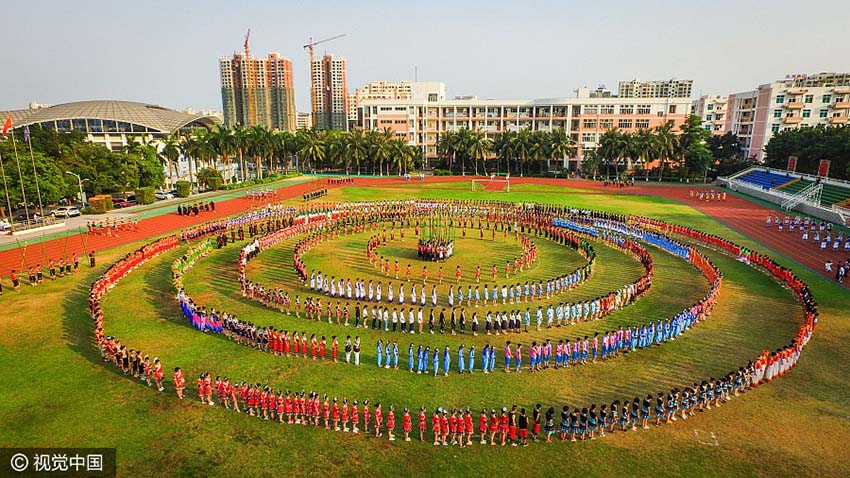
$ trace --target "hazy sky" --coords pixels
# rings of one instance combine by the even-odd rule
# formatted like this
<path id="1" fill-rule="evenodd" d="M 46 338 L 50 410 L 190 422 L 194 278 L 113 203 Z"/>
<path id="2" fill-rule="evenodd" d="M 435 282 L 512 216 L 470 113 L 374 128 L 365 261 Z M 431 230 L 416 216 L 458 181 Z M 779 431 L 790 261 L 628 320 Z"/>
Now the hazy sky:
<path id="1" fill-rule="evenodd" d="M 482 98 L 532 98 L 573 96 L 576 87 L 603 84 L 614 90 L 620 79 L 694 79 L 694 93 L 727 93 L 749 89 L 791 73 L 850 70 L 847 0 L 699 1 L 501 1 L 356 1 L 190 1 L 100 2 L 77 0 L 70 2 L 50 1 L 2 2 L 0 110 L 25 108 L 28 101 L 55 103 L 92 99 L 118 99 L 157 103 L 171 108 L 221 109 L 217 58 L 241 49 L 245 32 L 250 26 L 252 54 L 264 56 L 271 50 L 293 59 L 298 111 L 309 111 L 308 56 L 302 47 L 310 35 L 317 39 L 347 32 L 344 38 L 317 47 L 317 54 L 327 52 L 347 56 L 349 90 L 369 81 L 412 79 L 417 65 L 420 80 L 440 80 L 448 85 L 450 95 L 476 95 Z"/>

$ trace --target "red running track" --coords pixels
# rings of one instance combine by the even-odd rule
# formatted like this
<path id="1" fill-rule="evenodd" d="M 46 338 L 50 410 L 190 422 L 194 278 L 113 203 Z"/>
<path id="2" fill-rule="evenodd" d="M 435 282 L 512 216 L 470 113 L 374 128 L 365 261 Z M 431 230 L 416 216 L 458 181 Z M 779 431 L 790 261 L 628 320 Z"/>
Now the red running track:
<path id="1" fill-rule="evenodd" d="M 118 236 L 108 236 L 77 234 L 51 240 L 28 244 L 25 240 L 20 240 L 20 247 L 6 250 L 0 252 L 0 277 L 5 278 L 8 286 L 8 277 L 11 270 L 17 270 L 20 277 L 26 278 L 24 260 L 29 267 L 41 263 L 46 269 L 49 259 L 57 260 L 64 257 L 71 258 L 76 252 L 82 265 L 88 264 L 87 252 L 94 249 L 96 257 L 98 252 L 147 238 L 179 230 L 249 210 L 261 203 L 241 197 L 215 202 L 216 211 L 202 213 L 197 216 L 177 216 L 175 204 L 172 212 L 139 221 L 137 232 L 120 232 Z M 292 185 L 282 185 L 277 191 L 277 199 L 281 200 L 293 198 L 321 187 L 330 188 L 350 186 L 371 186 L 398 183 L 411 183 L 402 178 L 390 177 L 388 178 L 355 178 L 353 183 L 330 185 L 325 180 L 319 179 Z M 470 180 L 464 177 L 447 177 L 445 178 L 427 178 L 432 182 L 445 182 L 433 180 L 438 179 L 450 182 Z M 321 204 L 321 198 L 313 202 Z"/>
<path id="2" fill-rule="evenodd" d="M 580 180 L 562 180 L 551 178 L 512 178 L 512 183 L 531 183 L 589 189 L 612 194 L 655 196 L 677 201 L 692 207 L 716 219 L 743 234 L 795 260 L 826 277 L 834 280 L 836 275 L 825 272 L 825 262 L 829 259 L 836 265 L 841 261 L 850 261 L 850 253 L 840 251 L 832 252 L 831 244 L 826 251 L 820 251 L 820 243 L 816 244 L 810 238 L 808 242 L 801 241 L 802 233 L 798 231 L 790 232 L 787 228 L 781 232 L 774 226 L 767 227 L 765 224 L 768 214 L 782 218 L 788 215 L 732 194 L 727 194 L 725 201 L 703 201 L 690 197 L 689 191 L 707 190 L 723 191 L 722 189 L 700 186 L 692 188 L 646 184 L 638 182 L 635 186 L 621 187 L 605 186 L 599 182 Z M 850 283 L 849 279 L 844 283 L 845 287 Z"/>
<path id="3" fill-rule="evenodd" d="M 845 252 L 820 251 L 819 246 L 811 242 L 803 243 L 799 232 L 778 231 L 776 227 L 765 227 L 765 219 L 768 214 L 775 215 L 777 211 L 733 195 L 727 195 L 726 201 L 700 201 L 689 197 L 689 188 L 642 184 L 621 188 L 607 186 L 595 181 L 544 178 L 514 178 L 510 180 L 514 184 L 536 184 L 594 190 L 611 194 L 655 196 L 671 199 L 695 208 L 748 236 L 828 277 L 835 278 L 824 271 L 824 263 L 828 258 L 836 264 L 849 258 Z M 236 198 L 216 203 L 216 211 L 189 217 L 179 216 L 174 212 L 140 221 L 138 232 L 122 232 L 119 237 L 93 236 L 74 235 L 39 243 L 0 252 L 0 274 L 6 277 L 11 269 L 21 270 L 23 250 L 29 264 L 34 265 L 50 258 L 71 257 L 74 252 L 79 254 L 81 263 L 86 264 L 84 241 L 89 250 L 100 251 L 150 237 L 181 229 L 248 210 L 258 203 L 244 198 Z M 327 188 L 351 186 L 357 187 L 396 184 L 416 185 L 417 181 L 406 181 L 402 178 L 389 177 L 385 178 L 355 178 L 353 183 L 338 185 L 327 185 L 324 180 L 312 181 L 278 188 L 278 200 L 288 199 L 316 189 L 320 185 Z M 435 183 L 470 181 L 472 176 L 453 176 L 449 177 L 428 177 L 424 182 Z M 506 183 L 485 183 L 485 190 L 502 190 Z"/>

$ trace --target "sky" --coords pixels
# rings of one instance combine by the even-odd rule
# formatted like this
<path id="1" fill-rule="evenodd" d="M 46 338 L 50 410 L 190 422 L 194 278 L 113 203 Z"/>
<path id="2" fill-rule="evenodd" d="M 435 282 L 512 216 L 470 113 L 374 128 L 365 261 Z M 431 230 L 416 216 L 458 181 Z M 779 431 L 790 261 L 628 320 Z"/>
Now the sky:
<path id="1" fill-rule="evenodd" d="M 629 79 L 693 79 L 695 93 L 726 94 L 750 89 L 792 73 L 850 70 L 850 42 L 846 34 L 850 25 L 846 0 L 628 1 L 597 0 L 571 1 L 463 1 L 348 1 L 187 1 L 103 2 L 80 0 L 69 2 L 35 0 L 24 2 L 5 2 L 0 8 L 0 110 L 25 108 L 29 101 L 52 104 L 81 100 L 110 99 L 149 102 L 176 109 L 221 109 L 218 59 L 242 48 L 246 29 L 251 28 L 251 55 L 264 56 L 272 50 L 292 59 L 298 111 L 310 110 L 308 55 L 303 47 L 309 37 L 320 39 L 344 33 L 348 36 L 316 47 L 316 54 L 331 53 L 347 57 L 349 90 L 373 80 L 401 81 L 415 79 L 444 81 L 450 94 L 505 99 L 571 97 L 577 87 L 605 85 L 616 92 L 617 81 Z"/>

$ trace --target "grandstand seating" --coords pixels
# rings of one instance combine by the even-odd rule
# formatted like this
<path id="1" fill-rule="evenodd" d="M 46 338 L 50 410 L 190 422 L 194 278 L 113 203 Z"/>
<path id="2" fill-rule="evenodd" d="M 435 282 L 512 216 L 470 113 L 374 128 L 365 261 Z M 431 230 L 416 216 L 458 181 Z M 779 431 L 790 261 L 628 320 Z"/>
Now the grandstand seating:
<path id="1" fill-rule="evenodd" d="M 824 183 L 823 189 L 821 195 L 821 205 L 828 206 L 850 200 L 850 187 L 839 186 L 834 184 Z M 808 187 L 814 182 L 806 179 L 799 180 L 788 184 L 776 189 L 778 189 L 789 194 L 795 194 Z"/>
<path id="2" fill-rule="evenodd" d="M 842 202 L 850 198 L 850 188 L 840 186 L 833 184 L 825 183 L 822 191 L 821 200 L 821 204 L 827 206 Z"/>
<path id="3" fill-rule="evenodd" d="M 738 178 L 739 180 L 753 184 L 754 184 L 764 189 L 771 189 L 778 188 L 796 179 L 792 176 L 774 173 L 761 170 L 752 170 L 752 171 Z"/>
<path id="4" fill-rule="evenodd" d="M 778 189 L 784 192 L 792 195 L 797 193 L 810 186 L 814 182 L 806 179 L 799 179 L 799 180 L 784 185 Z"/>

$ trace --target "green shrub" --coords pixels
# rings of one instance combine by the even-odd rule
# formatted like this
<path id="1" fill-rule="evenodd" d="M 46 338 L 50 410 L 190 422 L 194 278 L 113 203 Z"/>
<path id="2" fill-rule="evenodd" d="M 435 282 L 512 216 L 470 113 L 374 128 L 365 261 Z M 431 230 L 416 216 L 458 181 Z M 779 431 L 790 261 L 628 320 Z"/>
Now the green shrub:
<path id="1" fill-rule="evenodd" d="M 153 187 L 141 187 L 137 188 L 135 192 L 137 204 L 151 204 L 155 202 L 155 191 Z"/>
<path id="2" fill-rule="evenodd" d="M 97 195 L 89 198 L 88 203 L 88 207 L 89 213 L 94 214 L 101 214 L 105 213 L 113 208 L 112 196 L 108 195 Z"/>
<path id="3" fill-rule="evenodd" d="M 175 183 L 175 188 L 177 192 L 177 196 L 182 198 L 189 197 L 191 192 L 191 184 L 187 181 L 182 180 Z"/>

